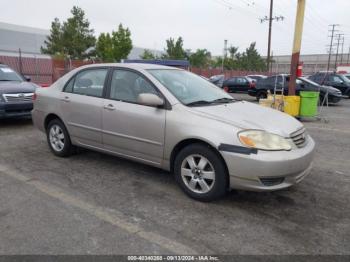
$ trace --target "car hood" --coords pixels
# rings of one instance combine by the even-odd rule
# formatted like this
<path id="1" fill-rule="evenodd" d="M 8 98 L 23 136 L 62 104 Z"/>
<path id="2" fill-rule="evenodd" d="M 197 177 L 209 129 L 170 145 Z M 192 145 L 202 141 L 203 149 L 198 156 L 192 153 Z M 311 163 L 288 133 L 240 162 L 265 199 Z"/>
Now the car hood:
<path id="1" fill-rule="evenodd" d="M 228 123 L 242 129 L 254 129 L 263 130 L 285 137 L 289 137 L 290 134 L 302 128 L 303 126 L 298 120 L 288 115 L 277 110 L 261 106 L 244 101 L 240 101 L 226 104 L 198 107 L 191 107 L 191 111 L 194 113 L 199 114 L 205 117 Z"/>
<path id="2" fill-rule="evenodd" d="M 339 93 L 339 89 L 332 87 L 333 86 L 322 85 L 321 87 L 322 91 L 327 92 L 327 89 L 330 94 L 335 94 Z"/>
<path id="3" fill-rule="evenodd" d="M 35 84 L 27 82 L 8 81 L 0 81 L 0 94 L 7 93 L 29 93 L 34 92 L 37 86 Z"/>

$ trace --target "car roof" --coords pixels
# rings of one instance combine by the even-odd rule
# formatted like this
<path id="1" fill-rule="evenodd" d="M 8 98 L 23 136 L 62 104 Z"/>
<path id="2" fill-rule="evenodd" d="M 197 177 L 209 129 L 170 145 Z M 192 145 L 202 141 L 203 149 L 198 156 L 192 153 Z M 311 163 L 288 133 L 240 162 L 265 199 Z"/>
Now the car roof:
<path id="1" fill-rule="evenodd" d="M 112 67 L 121 67 L 126 68 L 139 70 L 158 69 L 167 69 L 180 70 L 184 70 L 179 68 L 161 65 L 154 64 L 138 63 L 94 63 L 96 64 L 92 64 L 86 65 L 80 68 L 99 67 L 103 66 Z"/>

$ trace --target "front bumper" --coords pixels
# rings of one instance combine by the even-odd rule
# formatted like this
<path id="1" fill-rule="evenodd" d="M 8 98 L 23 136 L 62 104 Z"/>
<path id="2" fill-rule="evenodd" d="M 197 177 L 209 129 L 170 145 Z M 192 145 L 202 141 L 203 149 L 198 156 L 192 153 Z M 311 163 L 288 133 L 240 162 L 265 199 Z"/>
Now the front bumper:
<path id="1" fill-rule="evenodd" d="M 31 116 L 31 111 L 33 108 L 33 103 L 31 102 L 23 102 L 19 103 L 17 102 L 11 103 L 5 102 L 7 103 L 0 103 L 0 119 L 4 118 L 21 117 Z"/>
<path id="2" fill-rule="evenodd" d="M 328 98 L 328 102 L 331 103 L 338 103 L 342 98 L 342 96 L 339 96 L 331 95 L 329 93 Z"/>
<path id="3" fill-rule="evenodd" d="M 266 151 L 258 150 L 257 154 L 245 154 L 220 151 L 227 165 L 230 177 L 230 188 L 255 191 L 270 191 L 277 190 L 289 187 L 298 183 L 310 173 L 312 166 L 315 144 L 312 138 L 308 135 L 307 144 L 302 148 L 294 149 L 290 151 Z"/>

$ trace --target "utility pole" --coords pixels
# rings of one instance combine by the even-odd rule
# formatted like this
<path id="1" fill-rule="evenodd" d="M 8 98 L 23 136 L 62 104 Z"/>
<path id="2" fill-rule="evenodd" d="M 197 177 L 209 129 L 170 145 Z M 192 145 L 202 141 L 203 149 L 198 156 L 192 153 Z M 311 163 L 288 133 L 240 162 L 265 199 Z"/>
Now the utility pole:
<path id="1" fill-rule="evenodd" d="M 340 64 L 344 63 L 343 62 L 343 58 L 344 44 L 345 39 L 343 35 L 342 40 L 342 44 L 340 45 L 342 45 L 341 49 L 341 53 Z"/>
<path id="2" fill-rule="evenodd" d="M 350 47 L 349 45 L 349 49 L 347 57 L 347 64 L 349 64 L 350 58 Z"/>
<path id="3" fill-rule="evenodd" d="M 224 47 L 223 51 L 222 66 L 222 73 L 224 73 L 224 62 L 226 58 L 227 54 L 227 40 L 224 40 Z"/>
<path id="4" fill-rule="evenodd" d="M 337 65 L 338 59 L 339 50 L 340 40 L 343 34 L 338 34 L 336 35 L 337 37 L 337 48 L 335 62 L 335 70 L 337 69 Z"/>
<path id="5" fill-rule="evenodd" d="M 333 25 L 328 25 L 332 27 L 331 34 L 331 39 L 329 53 L 328 61 L 327 66 L 327 71 L 329 71 L 330 63 L 330 61 L 332 53 L 333 44 L 334 32 L 336 31 L 335 28 L 336 27 L 340 25 L 337 24 L 331 24 Z"/>
<path id="6" fill-rule="evenodd" d="M 270 0 L 270 5 L 269 20 L 269 24 L 268 41 L 268 46 L 267 63 L 267 67 L 269 71 L 270 69 L 270 58 L 271 60 L 270 56 L 271 42 L 272 26 L 272 22 L 273 8 L 273 0 Z"/>
<path id="7" fill-rule="evenodd" d="M 290 79 L 288 87 L 288 95 L 293 96 L 295 95 L 296 83 L 297 73 L 297 69 L 299 62 L 299 60 L 301 45 L 303 27 L 305 8 L 306 0 L 298 0 L 296 18 L 295 25 L 294 38 L 292 55 L 291 64 L 290 75 Z"/>
<path id="8" fill-rule="evenodd" d="M 266 21 L 270 22 L 269 23 L 268 41 L 267 61 L 267 69 L 270 70 L 271 56 L 270 57 L 271 49 L 271 42 L 272 28 L 272 24 L 273 20 L 279 21 L 279 20 L 283 21 L 284 17 L 282 16 L 277 16 L 273 17 L 273 0 L 270 0 L 270 6 L 269 17 L 265 16 L 264 18 L 260 18 L 260 22 L 262 23 Z"/>
<path id="9" fill-rule="evenodd" d="M 270 63 L 269 73 L 270 72 L 272 72 L 273 60 L 272 62 L 273 58 L 273 51 L 272 49 L 271 54 L 270 60 L 271 58 Z"/>

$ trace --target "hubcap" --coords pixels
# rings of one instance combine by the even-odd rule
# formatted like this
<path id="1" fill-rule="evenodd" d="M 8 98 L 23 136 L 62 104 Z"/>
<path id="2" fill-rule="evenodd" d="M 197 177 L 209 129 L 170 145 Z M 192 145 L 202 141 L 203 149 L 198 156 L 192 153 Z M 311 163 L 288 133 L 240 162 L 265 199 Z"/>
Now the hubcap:
<path id="1" fill-rule="evenodd" d="M 190 155 L 184 159 L 181 166 L 181 176 L 183 181 L 187 187 L 187 188 L 196 193 L 205 193 L 209 192 L 212 188 L 214 184 L 215 180 L 215 171 L 212 165 L 209 160 L 204 157 L 200 155 Z"/>
<path id="2" fill-rule="evenodd" d="M 62 151 L 64 147 L 65 140 L 63 130 L 57 125 L 52 125 L 49 132 L 49 137 L 50 143 L 53 149 L 58 152 Z"/>

